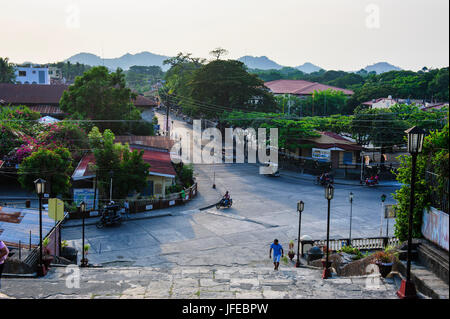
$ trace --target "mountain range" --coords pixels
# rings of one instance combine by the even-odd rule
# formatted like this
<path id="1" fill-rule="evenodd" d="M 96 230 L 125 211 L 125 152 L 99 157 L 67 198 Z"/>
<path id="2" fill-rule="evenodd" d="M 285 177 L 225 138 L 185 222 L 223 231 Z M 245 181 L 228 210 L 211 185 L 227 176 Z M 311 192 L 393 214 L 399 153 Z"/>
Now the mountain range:
<path id="1" fill-rule="evenodd" d="M 142 53 L 132 54 L 128 53 L 118 58 L 102 58 L 94 54 L 88 53 L 79 53 L 65 60 L 74 63 L 79 63 L 94 66 L 103 65 L 114 70 L 119 67 L 126 70 L 135 65 L 144 66 L 150 66 L 154 65 L 159 66 L 165 71 L 170 67 L 167 65 L 163 65 L 163 61 L 170 57 L 147 52 L 140 52 Z M 258 57 L 246 55 L 237 59 L 245 64 L 248 68 L 266 70 L 273 69 L 278 70 L 283 68 L 283 66 L 270 59 L 266 56 L 262 56 Z M 362 68 L 368 72 L 374 71 L 378 74 L 394 70 L 400 70 L 402 69 L 386 62 L 379 62 Z M 305 73 L 311 73 L 321 70 L 322 68 L 309 62 L 295 67 L 297 69 Z"/>

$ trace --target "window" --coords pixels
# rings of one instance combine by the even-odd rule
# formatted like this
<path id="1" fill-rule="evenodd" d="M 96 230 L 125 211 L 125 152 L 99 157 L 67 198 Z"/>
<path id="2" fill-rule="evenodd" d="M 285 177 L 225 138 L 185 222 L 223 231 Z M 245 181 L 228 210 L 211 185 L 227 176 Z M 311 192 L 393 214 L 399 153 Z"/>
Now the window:
<path id="1" fill-rule="evenodd" d="M 19 76 L 25 77 L 26 75 L 26 71 L 19 71 Z"/>
<path id="2" fill-rule="evenodd" d="M 347 165 L 349 165 L 353 164 L 353 153 L 351 152 L 344 152 L 343 157 L 343 163 Z"/>

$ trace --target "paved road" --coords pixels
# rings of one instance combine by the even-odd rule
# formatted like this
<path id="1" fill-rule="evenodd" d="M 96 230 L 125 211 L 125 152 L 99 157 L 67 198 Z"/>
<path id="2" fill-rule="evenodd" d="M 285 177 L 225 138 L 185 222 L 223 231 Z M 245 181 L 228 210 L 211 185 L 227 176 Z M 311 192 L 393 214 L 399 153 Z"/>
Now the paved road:
<path id="1" fill-rule="evenodd" d="M 171 216 L 143 220 L 125 221 L 120 227 L 106 228 L 99 230 L 94 226 L 86 227 L 87 241 L 92 246 L 88 257 L 91 262 L 106 265 L 124 265 L 170 267 L 179 266 L 213 266 L 248 265 L 262 262 L 268 260 L 268 244 L 277 237 L 286 248 L 289 241 L 296 239 L 298 228 L 298 216 L 295 211 L 297 200 L 305 201 L 305 209 L 302 219 L 302 234 L 307 234 L 317 239 L 326 237 L 326 213 L 327 203 L 324 197 L 322 188 L 307 181 L 286 177 L 275 178 L 259 175 L 257 166 L 249 164 L 226 164 L 222 165 L 195 165 L 196 177 L 199 184 L 199 201 L 194 200 L 184 207 L 178 207 L 170 210 Z M 331 238 L 347 237 L 349 229 L 349 211 L 348 194 L 351 190 L 355 195 L 353 211 L 353 237 L 378 236 L 379 232 L 381 203 L 379 199 L 382 192 L 388 195 L 387 203 L 394 202 L 389 194 L 393 192 L 395 188 L 370 189 L 354 186 L 337 185 L 335 192 L 335 197 L 331 203 Z M 233 197 L 233 207 L 229 209 L 213 209 L 197 210 L 209 202 L 215 202 L 225 190 L 229 190 Z M 63 229 L 62 237 L 81 249 L 81 234 L 79 226 Z M 217 189 L 212 189 L 212 178 L 215 170 Z"/>

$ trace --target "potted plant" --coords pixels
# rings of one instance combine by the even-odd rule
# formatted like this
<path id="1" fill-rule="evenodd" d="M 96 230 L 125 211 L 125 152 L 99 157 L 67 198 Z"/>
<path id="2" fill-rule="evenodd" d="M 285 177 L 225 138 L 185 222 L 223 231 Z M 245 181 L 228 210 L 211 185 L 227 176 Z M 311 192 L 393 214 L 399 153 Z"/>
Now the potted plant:
<path id="1" fill-rule="evenodd" d="M 289 248 L 288 255 L 290 260 L 292 261 L 295 255 L 294 248 L 294 242 L 292 239 L 289 243 Z"/>
<path id="2" fill-rule="evenodd" d="M 374 254 L 374 256 L 375 264 L 379 267 L 380 275 L 384 278 L 391 272 L 393 264 L 397 259 L 397 254 L 392 247 L 388 247 L 383 251 L 379 251 Z"/>
<path id="3" fill-rule="evenodd" d="M 86 257 L 90 248 L 90 245 L 89 244 L 85 244 L 83 248 L 84 250 L 84 260 L 82 260 L 82 262 L 83 266 L 87 266 L 88 264 L 88 259 Z"/>

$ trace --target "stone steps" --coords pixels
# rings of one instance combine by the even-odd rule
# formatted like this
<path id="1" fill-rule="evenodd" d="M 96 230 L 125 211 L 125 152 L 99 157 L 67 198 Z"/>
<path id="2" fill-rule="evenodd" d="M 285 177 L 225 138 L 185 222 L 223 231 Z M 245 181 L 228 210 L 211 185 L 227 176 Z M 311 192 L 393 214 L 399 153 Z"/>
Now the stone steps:
<path id="1" fill-rule="evenodd" d="M 426 296 L 435 299 L 449 299 L 449 285 L 446 283 L 425 266 L 413 261 L 411 264 L 411 278 L 415 285 L 417 290 Z M 399 262 L 399 269 L 403 276 L 406 276 L 406 262 Z"/>
<path id="2" fill-rule="evenodd" d="M 432 271 L 441 279 L 449 285 L 449 256 L 448 252 L 443 250 L 432 244 L 428 242 L 423 242 L 418 248 L 418 257 L 421 264 L 425 266 Z"/>

